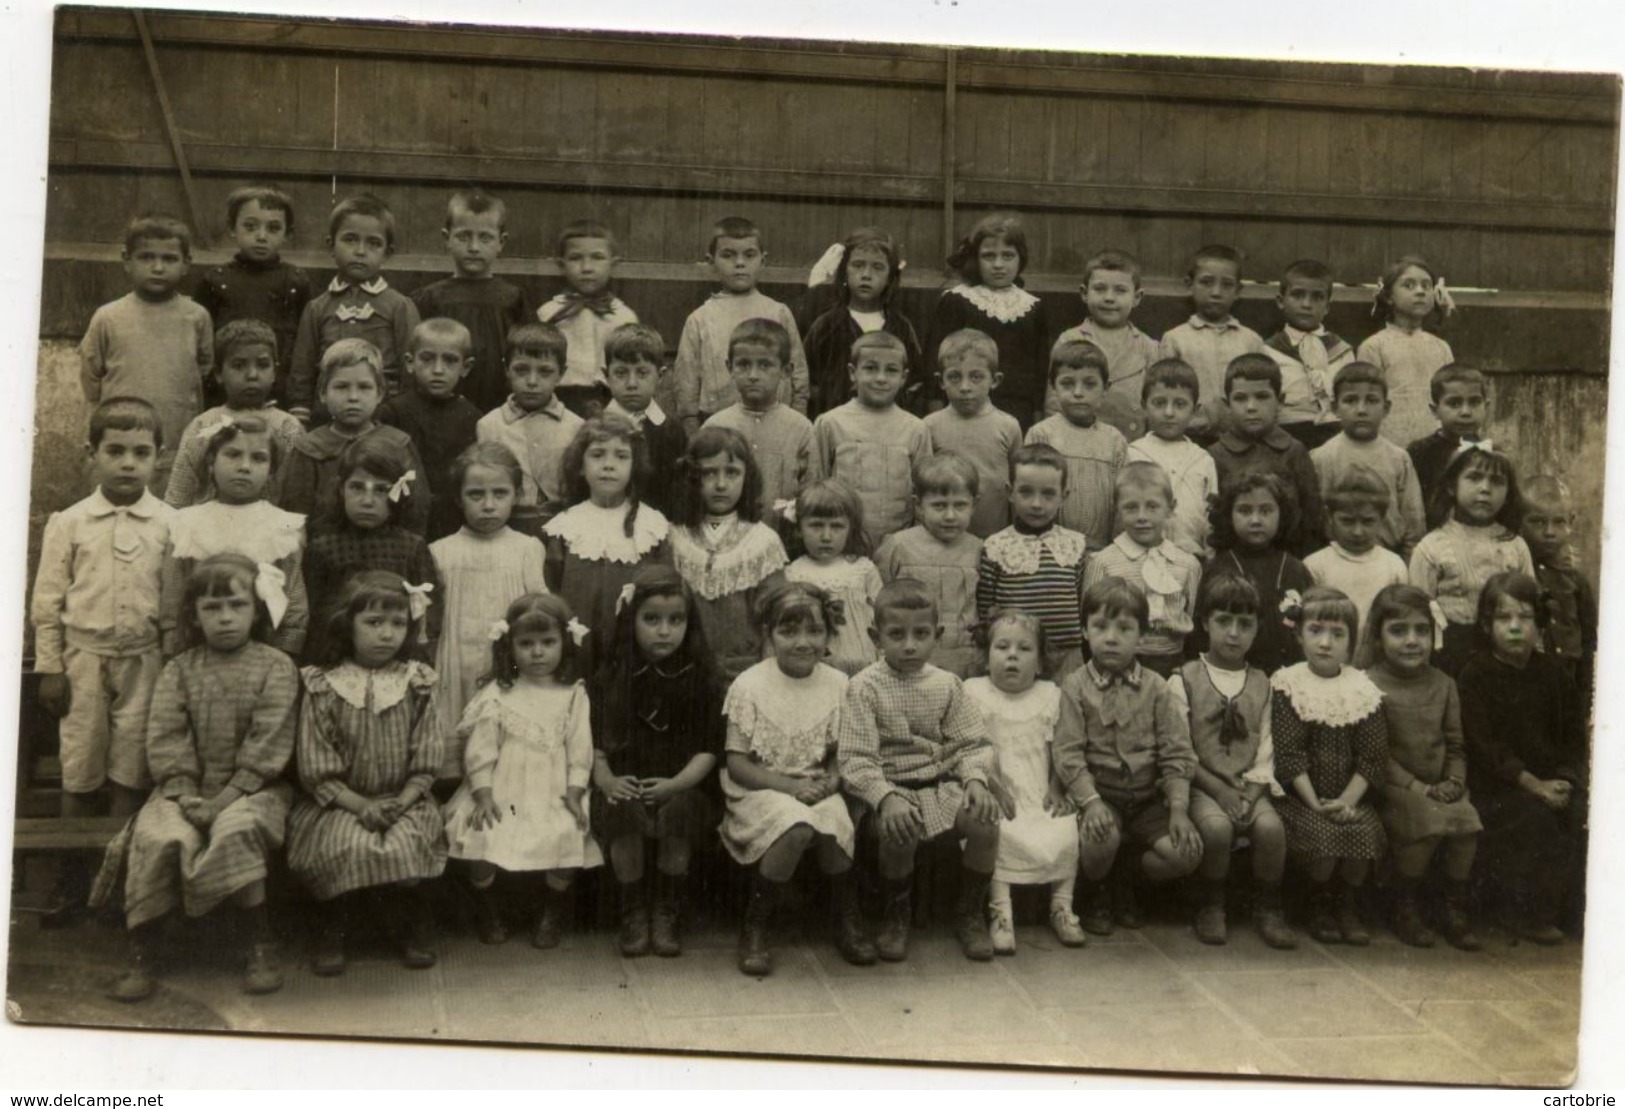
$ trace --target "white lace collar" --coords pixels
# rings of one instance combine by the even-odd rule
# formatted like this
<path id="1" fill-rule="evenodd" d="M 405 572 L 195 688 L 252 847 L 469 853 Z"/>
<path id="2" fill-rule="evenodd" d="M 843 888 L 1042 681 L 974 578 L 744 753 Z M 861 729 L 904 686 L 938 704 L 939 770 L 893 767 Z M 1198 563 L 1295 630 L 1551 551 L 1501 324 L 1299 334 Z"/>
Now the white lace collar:
<path id="1" fill-rule="evenodd" d="M 757 714 L 788 735 L 800 735 L 827 726 L 830 717 L 841 707 L 848 681 L 846 674 L 821 662 L 808 677 L 799 679 L 784 674 L 776 660 L 769 658 L 754 665 L 738 678 L 731 687 L 723 709 L 724 716 L 742 698 L 748 697 Z"/>
<path id="2" fill-rule="evenodd" d="M 784 568 L 788 561 L 782 542 L 772 529 L 761 523 L 744 524 L 736 519 L 713 534 L 704 526 L 672 529 L 669 535 L 674 565 L 681 576 L 698 595 L 709 600 L 754 588 L 770 575 Z"/>
<path id="3" fill-rule="evenodd" d="M 1368 717 L 1380 707 L 1382 694 L 1366 674 L 1350 666 L 1344 666 L 1336 678 L 1324 678 L 1315 674 L 1305 661 L 1278 671 L 1270 679 L 1272 689 L 1285 693 L 1297 715 L 1305 721 L 1334 726 L 1354 724 Z"/>
<path id="4" fill-rule="evenodd" d="M 436 676 L 431 667 L 416 661 L 397 661 L 376 669 L 364 667 L 349 660 L 329 669 L 310 667 L 305 670 L 307 689 L 318 690 L 324 685 L 352 707 L 379 715 L 400 703 L 411 689 L 427 690 L 436 683 Z"/>
<path id="5" fill-rule="evenodd" d="M 1039 535 L 1024 533 L 1011 526 L 993 535 L 985 541 L 983 550 L 987 557 L 1008 574 L 1029 574 L 1037 572 L 1041 563 L 1043 551 L 1047 550 L 1056 563 L 1063 567 L 1077 566 L 1086 554 L 1086 541 L 1083 534 L 1057 525 Z"/>
<path id="6" fill-rule="evenodd" d="M 212 501 L 178 510 L 171 519 L 170 530 L 173 556 L 179 558 L 200 559 L 223 553 L 240 554 L 256 562 L 276 562 L 300 550 L 303 545 L 305 516 L 279 509 L 268 501 L 263 500 L 244 505 L 232 505 Z"/>
<path id="7" fill-rule="evenodd" d="M 641 504 L 633 523 L 633 535 L 625 534 L 625 520 L 630 507 L 627 503 L 608 509 L 585 500 L 549 521 L 544 528 L 545 534 L 565 540 L 572 554 L 586 560 L 635 564 L 666 539 L 669 531 L 668 521 L 658 510 L 647 504 Z"/>
<path id="8" fill-rule="evenodd" d="M 984 285 L 962 284 L 954 287 L 951 291 L 963 297 L 996 321 L 1003 323 L 1012 323 L 1028 315 L 1039 302 L 1038 298 L 1015 284 L 999 290 L 994 290 Z"/>

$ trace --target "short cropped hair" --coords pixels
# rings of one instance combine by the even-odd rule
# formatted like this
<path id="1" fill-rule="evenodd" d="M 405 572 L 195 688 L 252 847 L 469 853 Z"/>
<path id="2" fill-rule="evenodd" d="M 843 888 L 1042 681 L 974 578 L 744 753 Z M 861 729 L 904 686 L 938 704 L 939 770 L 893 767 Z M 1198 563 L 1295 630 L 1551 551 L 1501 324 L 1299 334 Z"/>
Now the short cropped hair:
<path id="1" fill-rule="evenodd" d="M 1141 287 L 1142 276 L 1140 264 L 1134 256 L 1124 251 L 1113 249 L 1105 249 L 1092 256 L 1084 263 L 1082 281 L 1086 286 L 1092 278 L 1094 272 L 1101 270 L 1112 272 L 1125 272 L 1130 274 L 1135 290 Z"/>
<path id="2" fill-rule="evenodd" d="M 1318 260 L 1305 258 L 1290 263 L 1284 272 L 1280 284 L 1280 293 L 1285 294 L 1294 280 L 1301 282 L 1317 282 L 1324 283 L 1329 291 L 1334 282 L 1334 276 L 1329 266 Z"/>
<path id="3" fill-rule="evenodd" d="M 1152 388 L 1158 386 L 1175 389 L 1183 389 L 1190 394 L 1193 405 L 1200 402 L 1200 380 L 1193 367 L 1179 358 L 1164 358 L 1152 363 L 1145 372 L 1141 393 L 1142 406 L 1148 398 Z"/>
<path id="4" fill-rule="evenodd" d="M 1326 491 L 1324 499 L 1325 510 L 1329 513 L 1364 508 L 1374 508 L 1379 514 L 1386 513 L 1392 501 L 1390 490 L 1377 473 L 1367 466 L 1356 464 L 1348 467 Z"/>
<path id="5" fill-rule="evenodd" d="M 265 346 L 270 349 L 273 361 L 277 360 L 279 352 L 276 336 L 270 326 L 261 320 L 244 318 L 229 321 L 219 328 L 214 337 L 214 348 L 216 367 L 223 366 L 232 352 L 244 346 Z"/>
<path id="6" fill-rule="evenodd" d="M 1103 385 L 1110 385 L 1109 361 L 1103 350 L 1095 344 L 1081 339 L 1062 338 L 1053 345 L 1050 355 L 1049 382 L 1053 383 L 1062 369 L 1094 369 L 1098 371 Z"/>
<path id="7" fill-rule="evenodd" d="M 1226 368 L 1223 381 L 1224 397 L 1230 397 L 1233 384 L 1236 380 L 1268 383 L 1278 399 L 1284 394 L 1281 370 L 1275 359 L 1266 354 L 1253 352 L 1240 355 L 1231 361 Z"/>
<path id="8" fill-rule="evenodd" d="M 609 244 L 612 255 L 617 247 L 615 236 L 608 226 L 599 221 L 590 219 L 572 221 L 559 234 L 556 240 L 555 251 L 556 256 L 562 257 L 572 241 L 580 239 L 603 239 Z"/>
<path id="9" fill-rule="evenodd" d="M 1172 484 L 1167 471 L 1158 463 L 1146 460 L 1134 460 L 1126 463 L 1120 468 L 1115 478 L 1113 487 L 1114 501 L 1120 498 L 1124 490 L 1149 491 L 1161 492 L 1166 498 L 1168 505 L 1172 507 L 1174 495 Z"/>
<path id="10" fill-rule="evenodd" d="M 1239 280 L 1244 259 L 1243 253 L 1237 249 L 1226 245 L 1215 244 L 1201 246 L 1190 258 L 1187 269 L 1187 278 L 1193 278 L 1200 263 L 1207 261 L 1214 261 L 1228 263 L 1234 267 Z"/>
<path id="11" fill-rule="evenodd" d="M 719 241 L 724 238 L 741 239 L 756 239 L 760 248 L 762 244 L 762 234 L 757 224 L 748 218 L 737 216 L 726 216 L 716 221 L 712 226 L 710 238 L 706 253 L 708 257 L 714 257 Z"/>
<path id="12" fill-rule="evenodd" d="M 1098 611 L 1109 618 L 1126 614 L 1136 619 L 1142 633 L 1149 629 L 1150 621 L 1148 602 L 1144 593 L 1122 578 L 1113 576 L 1098 580 L 1085 590 L 1080 606 L 1080 615 L 1085 622 Z"/>
<path id="13" fill-rule="evenodd" d="M 922 582 L 912 577 L 899 577 L 881 587 L 873 602 L 874 622 L 876 627 L 882 626 L 888 613 L 895 612 L 929 612 L 935 621 L 939 614 L 934 593 Z"/>
<path id="14" fill-rule="evenodd" d="M 939 345 L 937 361 L 940 372 L 960 367 L 974 360 L 985 366 L 992 373 L 997 373 L 999 366 L 999 352 L 996 342 L 983 331 L 965 328 L 953 332 L 943 338 Z"/>
<path id="15" fill-rule="evenodd" d="M 145 214 L 136 217 L 126 226 L 124 238 L 124 254 L 131 255 L 141 243 L 174 239 L 178 241 L 183 259 L 191 261 L 192 233 L 186 224 L 177 218 L 162 214 Z"/>
<path id="16" fill-rule="evenodd" d="M 242 209 L 250 203 L 257 203 L 262 210 L 281 211 L 285 218 L 286 230 L 291 235 L 295 225 L 295 216 L 291 198 L 283 191 L 273 186 L 260 184 L 238 188 L 229 194 L 227 200 L 227 228 L 235 228 Z"/>
<path id="17" fill-rule="evenodd" d="M 1065 457 L 1054 447 L 1046 443 L 1026 443 L 1011 454 L 1010 471 L 1013 480 L 1017 467 L 1024 465 L 1036 465 L 1050 467 L 1061 474 L 1063 490 L 1067 483 L 1067 465 Z"/>
<path id="18" fill-rule="evenodd" d="M 1262 600 L 1257 587 L 1243 574 L 1221 572 L 1204 577 L 1199 588 L 1195 611 L 1195 621 L 1199 626 L 1215 613 L 1261 616 Z"/>
<path id="19" fill-rule="evenodd" d="M 1572 496 L 1569 486 L 1557 474 L 1544 473 L 1533 476 L 1521 483 L 1521 498 L 1526 512 L 1532 504 L 1547 507 L 1563 507 L 1571 504 Z"/>
<path id="20" fill-rule="evenodd" d="M 336 371 L 355 365 L 363 365 L 369 368 L 381 394 L 385 388 L 382 355 L 376 346 L 364 339 L 353 337 L 339 340 L 326 350 L 321 358 L 317 386 L 317 396 L 323 394 Z"/>
<path id="21" fill-rule="evenodd" d="M 328 240 L 333 240 L 345 219 L 354 216 L 367 217 L 377 219 L 384 229 L 387 251 L 393 251 L 395 246 L 396 225 L 393 213 L 385 202 L 372 194 L 362 193 L 349 196 L 340 201 L 331 211 L 328 226 Z"/>
<path id="22" fill-rule="evenodd" d="M 1324 585 L 1316 585 L 1305 591 L 1298 607 L 1297 625 L 1300 630 L 1310 621 L 1334 621 L 1343 623 L 1348 629 L 1351 655 L 1359 637 L 1360 615 L 1353 601 L 1343 591 Z"/>
<path id="23" fill-rule="evenodd" d="M 734 328 L 729 337 L 727 355 L 731 363 L 736 347 L 741 345 L 772 348 L 784 368 L 788 369 L 792 356 L 792 345 L 788 330 L 777 321 L 763 318 L 751 318 L 743 321 Z"/>
<path id="24" fill-rule="evenodd" d="M 1362 361 L 1354 361 L 1344 365 L 1335 373 L 1332 385 L 1332 395 L 1335 399 L 1345 386 L 1360 385 L 1376 385 L 1381 389 L 1385 400 L 1389 395 L 1387 376 L 1383 369 L 1371 363 Z"/>
<path id="25" fill-rule="evenodd" d="M 145 430 L 151 432 L 155 448 L 162 449 L 163 443 L 162 423 L 154 406 L 147 401 L 136 397 L 116 397 L 100 402 L 92 411 L 89 422 L 88 443 L 93 450 L 98 447 L 108 431 L 132 431 Z"/>
<path id="26" fill-rule="evenodd" d="M 458 345 L 465 359 L 472 353 L 472 337 L 468 328 L 461 322 L 448 317 L 433 317 L 421 321 L 412 331 L 407 346 L 408 355 L 415 353 L 424 341 L 430 339 L 442 339 Z"/>
<path id="27" fill-rule="evenodd" d="M 980 474 L 972 462 L 960 453 L 946 450 L 932 454 L 914 466 L 912 477 L 914 495 L 918 500 L 934 494 L 951 494 L 962 489 L 974 498 L 980 493 Z"/>
<path id="28" fill-rule="evenodd" d="M 1436 404 L 1440 402 L 1446 387 L 1453 384 L 1462 384 L 1477 385 L 1487 399 L 1488 393 L 1488 379 L 1481 369 L 1452 361 L 1435 371 L 1430 381 L 1430 394 L 1432 402 Z"/>
<path id="29" fill-rule="evenodd" d="M 873 348 L 886 350 L 901 354 L 906 369 L 908 362 L 908 350 L 901 338 L 887 331 L 875 331 L 865 333 L 853 341 L 850 349 L 849 364 L 856 365 L 862 351 Z"/>
<path id="30" fill-rule="evenodd" d="M 537 358 L 551 358 L 561 370 L 565 363 L 568 347 L 567 339 L 554 324 L 532 321 L 510 327 L 505 340 L 505 355 L 510 361 L 517 353 Z"/>
<path id="31" fill-rule="evenodd" d="M 481 215 L 488 213 L 495 213 L 499 230 L 505 230 L 506 216 L 506 205 L 502 200 L 478 188 L 455 191 L 448 200 L 443 228 L 449 231 L 458 214 Z"/>
<path id="32" fill-rule="evenodd" d="M 643 323 L 621 324 L 609 333 L 604 342 L 605 362 L 625 361 L 643 357 L 659 365 L 663 362 L 665 354 L 665 342 L 657 330 Z"/>

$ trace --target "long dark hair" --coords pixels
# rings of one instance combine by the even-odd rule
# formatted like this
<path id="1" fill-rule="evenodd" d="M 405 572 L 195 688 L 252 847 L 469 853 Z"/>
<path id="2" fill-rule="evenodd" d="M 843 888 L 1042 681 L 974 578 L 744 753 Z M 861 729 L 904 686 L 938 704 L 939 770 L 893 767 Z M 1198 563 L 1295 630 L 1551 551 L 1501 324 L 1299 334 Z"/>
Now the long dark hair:
<path id="1" fill-rule="evenodd" d="M 698 616 L 695 598 L 677 571 L 663 564 L 649 564 L 638 569 L 632 578 L 630 595 L 624 603 L 618 603 L 614 625 L 612 651 L 601 666 L 600 675 L 609 681 L 619 700 L 622 693 L 628 705 L 636 701 L 631 676 L 644 667 L 646 662 L 637 645 L 635 623 L 638 612 L 650 599 L 661 597 L 677 597 L 682 599 L 688 614 L 688 622 L 684 640 L 665 665 L 678 667 L 692 666 L 696 669 L 695 682 L 712 682 L 712 654 L 707 644 Z"/>
<path id="2" fill-rule="evenodd" d="M 677 523 L 683 526 L 696 527 L 702 524 L 706 515 L 700 484 L 700 464 L 706 459 L 721 454 L 729 455 L 745 467 L 744 484 L 736 510 L 740 520 L 753 523 L 760 518 L 763 483 L 762 473 L 744 436 L 729 428 L 713 426 L 702 428 L 692 439 L 681 462 L 682 478 L 677 507 Z"/>
<path id="3" fill-rule="evenodd" d="M 1467 445 L 1459 449 L 1449 462 L 1433 490 L 1429 506 L 1436 519 L 1453 519 L 1456 501 L 1456 487 L 1463 474 L 1473 465 L 1482 464 L 1488 468 L 1490 475 L 1504 477 L 1507 487 L 1506 500 L 1494 520 L 1516 535 L 1520 531 L 1523 511 L 1523 501 L 1514 465 L 1508 456 L 1499 451 L 1473 445 Z"/>
<path id="4" fill-rule="evenodd" d="M 848 305 L 851 296 L 846 268 L 853 252 L 864 248 L 875 249 L 883 254 L 889 266 L 887 283 L 880 296 L 880 306 L 883 313 L 891 305 L 900 282 L 904 261 L 901 245 L 886 231 L 872 226 L 855 229 L 844 241 L 841 258 L 835 273 L 834 283 L 839 305 Z"/>
<path id="5" fill-rule="evenodd" d="M 587 450 L 596 443 L 618 440 L 626 441 L 632 450 L 632 469 L 627 490 L 628 509 L 624 523 L 625 534 L 629 537 L 633 534 L 635 520 L 641 503 L 638 490 L 648 487 L 651 477 L 647 443 L 641 429 L 621 415 L 606 413 L 587 421 L 578 431 L 565 450 L 561 466 L 566 486 L 566 498 L 572 506 L 590 500 L 590 489 L 584 473 L 584 460 Z"/>
<path id="6" fill-rule="evenodd" d="M 1288 551 L 1297 546 L 1300 512 L 1295 491 L 1289 483 L 1277 474 L 1267 471 L 1250 471 L 1239 476 L 1222 488 L 1209 514 L 1211 529 L 1210 543 L 1217 550 L 1232 550 L 1238 545 L 1233 524 L 1234 504 L 1242 495 L 1262 489 L 1270 493 L 1278 505 L 1280 522 L 1273 545 L 1276 550 Z"/>

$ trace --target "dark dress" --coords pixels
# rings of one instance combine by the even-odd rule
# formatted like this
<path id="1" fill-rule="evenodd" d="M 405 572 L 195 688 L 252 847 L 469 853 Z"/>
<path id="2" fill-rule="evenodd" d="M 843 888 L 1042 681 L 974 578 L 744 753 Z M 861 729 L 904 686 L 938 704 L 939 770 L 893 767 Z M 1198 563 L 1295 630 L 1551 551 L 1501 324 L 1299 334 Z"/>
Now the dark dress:
<path id="1" fill-rule="evenodd" d="M 1300 595 L 1313 585 L 1312 576 L 1299 559 L 1274 547 L 1256 555 L 1237 549 L 1217 552 L 1202 568 L 1204 581 L 1221 574 L 1238 574 L 1248 579 L 1259 592 L 1261 603 L 1257 635 L 1246 657 L 1249 664 L 1270 674 L 1303 660 L 1302 647 L 1295 630 L 1287 626 L 1280 611 L 1280 605 L 1287 590 L 1296 590 Z M 1206 649 L 1205 634 L 1199 627 L 1192 636 L 1193 644 L 1199 651 Z"/>
<path id="2" fill-rule="evenodd" d="M 397 573 L 410 585 L 432 584 L 420 642 L 411 645 L 410 657 L 427 660 L 434 658 L 442 621 L 441 616 L 445 600 L 436 566 L 422 537 L 398 526 L 388 525 L 365 532 L 350 526 L 318 533 L 309 539 L 304 557 L 304 578 L 313 616 L 304 654 L 306 661 L 322 667 L 328 665 L 327 607 L 336 599 L 344 582 L 352 575 L 365 569 Z"/>
<path id="3" fill-rule="evenodd" d="M 1024 432 L 1042 415 L 1047 385 L 1051 337 L 1041 301 L 1035 302 L 1025 314 L 1008 321 L 997 319 L 971 302 L 961 290 L 965 285 L 946 290 L 939 298 L 931 332 L 928 364 L 931 395 L 939 401 L 943 399 L 937 379 L 936 351 L 944 337 L 962 329 L 978 330 L 993 338 L 999 350 L 999 372 L 1003 379 L 990 395 L 994 406 L 1016 417 Z"/>
<path id="4" fill-rule="evenodd" d="M 280 404 L 286 405 L 288 372 L 301 314 L 312 295 L 309 277 L 301 268 L 281 261 L 259 262 L 238 253 L 231 262 L 206 269 L 197 282 L 193 297 L 209 313 L 215 330 L 232 321 L 242 319 L 260 320 L 271 328 L 277 340 L 277 380 L 271 396 Z M 210 377 L 209 390 L 219 390 L 218 379 Z M 220 402 L 206 396 L 209 404 Z"/>
<path id="5" fill-rule="evenodd" d="M 358 436 L 346 437 L 329 424 L 308 431 L 299 437 L 285 458 L 274 480 L 271 500 L 281 509 L 306 515 L 308 531 L 313 534 L 333 526 L 333 514 L 338 498 L 338 459 L 345 446 L 363 436 L 373 437 L 382 445 L 397 452 L 403 470 L 413 470 L 422 476 L 426 471 L 411 439 L 400 429 L 376 424 Z M 433 497 L 426 483 L 418 483 L 399 521 L 402 526 L 420 535 L 425 534 Z"/>
<path id="6" fill-rule="evenodd" d="M 427 538 L 430 542 L 457 532 L 464 524 L 459 496 L 451 475 L 451 465 L 458 455 L 476 441 L 476 425 L 482 413 L 466 397 L 454 396 L 444 401 L 435 401 L 409 388 L 380 406 L 376 414 L 377 423 L 401 429 L 410 437 L 426 470 L 418 476 L 426 480 L 431 497 Z"/>
<path id="7" fill-rule="evenodd" d="M 1387 846 L 1383 826 L 1372 804 L 1385 778 L 1388 755 L 1387 726 L 1379 692 L 1364 674 L 1347 667 L 1334 679 L 1319 678 L 1304 663 L 1283 671 L 1272 677 L 1271 726 L 1277 779 L 1286 795 L 1278 801 L 1278 810 L 1286 829 L 1288 848 L 1294 855 L 1310 859 L 1379 859 Z M 1356 809 L 1360 819 L 1350 823 L 1338 823 L 1302 803 L 1292 782 L 1305 773 L 1317 797 L 1323 799 L 1339 796 L 1357 772 L 1369 785 Z"/>
<path id="8" fill-rule="evenodd" d="M 416 290 L 410 295 L 422 319 L 449 318 L 461 323 L 471 331 L 473 366 L 461 384 L 460 393 L 482 414 L 502 406 L 509 392 L 505 371 L 506 339 L 509 328 L 530 321 L 530 308 L 521 289 L 499 278 L 478 279 L 450 277 Z"/>
<path id="9" fill-rule="evenodd" d="M 849 369 L 852 343 L 864 333 L 845 305 L 838 305 L 817 317 L 805 334 L 804 345 L 808 366 L 810 388 L 807 417 L 814 420 L 821 413 L 841 407 L 854 395 Z M 928 371 L 925 356 L 916 330 L 909 318 L 894 306 L 883 309 L 883 330 L 901 339 L 907 351 L 908 373 L 897 400 L 898 406 L 918 416 L 925 416 L 926 386 Z"/>

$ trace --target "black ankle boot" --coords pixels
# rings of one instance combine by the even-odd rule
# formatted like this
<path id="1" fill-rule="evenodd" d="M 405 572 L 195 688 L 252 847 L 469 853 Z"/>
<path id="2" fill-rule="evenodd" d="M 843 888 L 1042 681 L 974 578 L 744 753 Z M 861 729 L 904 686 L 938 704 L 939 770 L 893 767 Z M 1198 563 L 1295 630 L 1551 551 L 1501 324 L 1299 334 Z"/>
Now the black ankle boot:
<path id="1" fill-rule="evenodd" d="M 850 873 L 831 876 L 830 880 L 836 908 L 836 949 L 849 964 L 860 966 L 873 965 L 879 956 L 863 919 L 856 884 Z"/>
<path id="2" fill-rule="evenodd" d="M 467 883 L 474 911 L 476 934 L 481 944 L 494 945 L 505 943 L 508 937 L 494 895 L 495 883 L 494 876 L 491 882 L 482 887 L 474 885 L 471 880 Z"/>
<path id="3" fill-rule="evenodd" d="M 1469 952 L 1482 950 L 1482 941 L 1473 929 L 1469 912 L 1469 885 L 1467 881 L 1448 880 L 1446 884 L 1443 905 L 1443 931 L 1446 941 L 1460 950 Z"/>
<path id="4" fill-rule="evenodd" d="M 544 881 L 540 911 L 531 936 L 532 947 L 545 950 L 555 948 L 560 944 L 564 930 L 569 893 L 568 887 L 562 890 L 556 889 Z"/>
<path id="5" fill-rule="evenodd" d="M 990 961 L 994 956 L 994 949 L 987 925 L 986 910 L 991 875 L 966 868 L 960 870 L 960 883 L 955 915 L 955 931 L 965 957 L 974 961 Z"/>
<path id="6" fill-rule="evenodd" d="M 438 960 L 433 934 L 433 915 L 427 890 L 423 883 L 396 890 L 396 897 L 402 930 L 401 947 L 403 965 L 412 969 L 426 969 L 434 966 Z"/>
<path id="7" fill-rule="evenodd" d="M 1436 943 L 1436 936 L 1423 920 L 1418 895 L 1419 879 L 1396 876 L 1394 886 L 1393 930 L 1400 940 L 1408 946 L 1430 949 Z"/>
<path id="8" fill-rule="evenodd" d="M 881 878 L 882 903 L 880 927 L 876 940 L 876 947 L 879 958 L 891 962 L 903 961 L 906 957 L 912 914 L 911 895 L 913 878 L 911 874 L 897 879 Z"/>
<path id="9" fill-rule="evenodd" d="M 147 999 L 156 991 L 157 951 L 162 921 L 158 920 L 145 923 L 127 931 L 126 968 L 108 991 L 109 998 L 132 1004 Z"/>
<path id="10" fill-rule="evenodd" d="M 738 968 L 744 974 L 755 977 L 764 977 L 771 973 L 772 963 L 769 940 L 772 913 L 780 897 L 781 884 L 770 881 L 758 872 L 754 877 L 741 928 L 738 951 Z"/>
<path id="11" fill-rule="evenodd" d="M 680 924 L 683 891 L 687 881 L 687 875 L 670 875 L 657 871 L 655 904 L 650 927 L 650 942 L 655 955 L 662 957 L 675 957 L 681 955 Z"/>
<path id="12" fill-rule="evenodd" d="M 649 954 L 651 923 L 648 900 L 644 878 L 640 877 L 631 881 L 619 883 L 620 923 L 616 941 L 617 947 L 622 956 L 630 958 L 640 957 Z"/>

